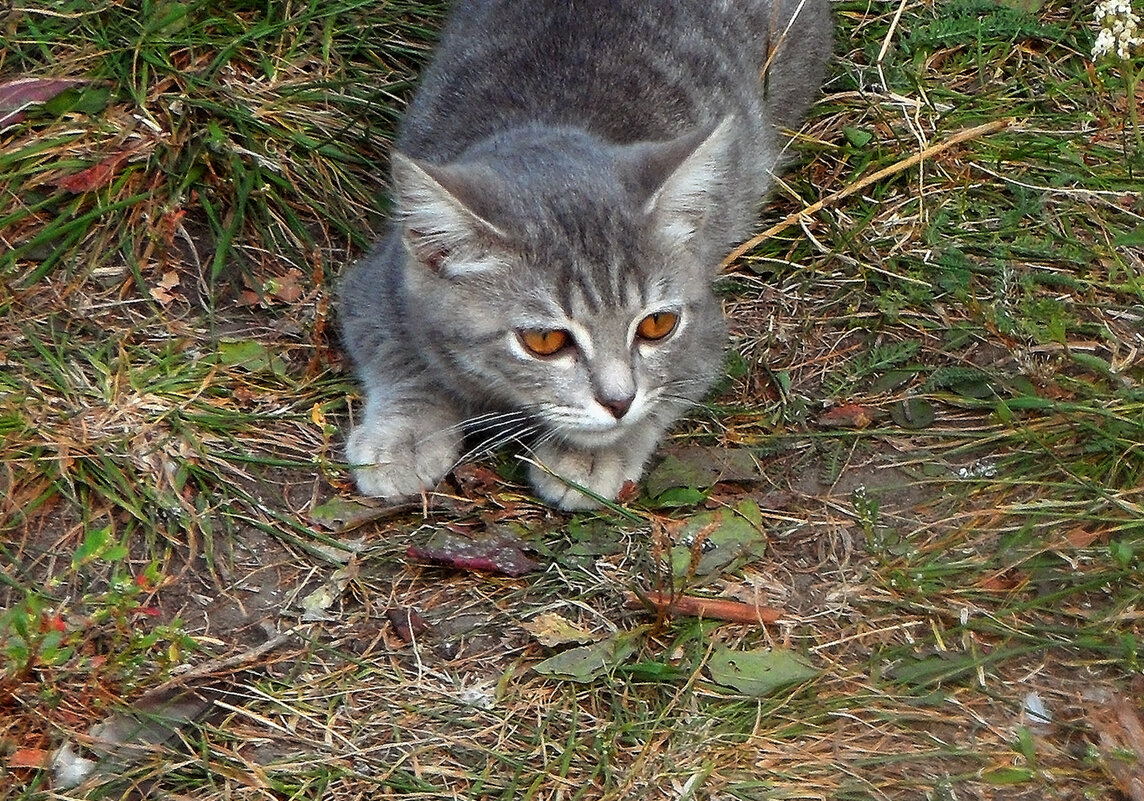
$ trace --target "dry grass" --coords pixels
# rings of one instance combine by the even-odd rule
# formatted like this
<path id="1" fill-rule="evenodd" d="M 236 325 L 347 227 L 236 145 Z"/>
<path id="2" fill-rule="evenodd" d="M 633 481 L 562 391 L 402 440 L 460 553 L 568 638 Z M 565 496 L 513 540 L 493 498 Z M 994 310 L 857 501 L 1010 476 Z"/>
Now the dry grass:
<path id="1" fill-rule="evenodd" d="M 1114 66 L 1090 64 L 1090 8 L 1050 2 L 1025 11 L 987 2 L 836 4 L 841 47 L 825 96 L 794 143 L 798 159 L 764 214 L 778 225 L 731 264 L 721 284 L 734 335 L 727 380 L 671 442 L 670 451 L 702 474 L 714 447 L 754 462 L 732 481 L 692 483 L 672 496 L 637 495 L 617 510 L 569 519 L 533 502 L 508 455 L 462 470 L 423 510 L 323 505 L 354 496 L 339 453 L 353 386 L 329 330 L 335 276 L 379 224 L 386 141 L 442 12 L 439 4 L 338 2 L 259 10 L 236 3 L 144 3 L 144 11 L 107 0 L 79 8 L 20 8 L 1 20 L 0 83 L 21 75 L 86 78 L 90 83 L 0 132 L 0 460 L 0 795 L 13 798 L 84 797 L 537 799 L 1115 799 L 1141 771 L 1132 725 L 1144 650 L 1144 195 L 1121 83 Z M 669 536 L 699 514 L 758 506 L 768 542 L 708 576 L 671 577 Z M 543 570 L 514 580 L 427 567 L 406 556 L 407 545 L 440 531 L 508 534 L 527 540 Z M 123 708 L 167 723 L 146 731 L 144 752 L 104 754 L 108 769 L 74 790 L 54 789 L 38 762 L 67 739 L 99 756 L 88 729 Z M 547 612 L 631 652 L 585 683 L 540 676 L 531 667 L 567 646 L 543 646 L 526 626 Z M 625 604 L 630 590 L 678 589 L 785 610 L 775 627 L 654 616 Z M 817 676 L 757 697 L 728 689 L 711 669 L 720 652 L 787 648 L 808 658 Z M 414 609 L 430 626 L 408 642 L 393 623 L 396 609 Z"/>

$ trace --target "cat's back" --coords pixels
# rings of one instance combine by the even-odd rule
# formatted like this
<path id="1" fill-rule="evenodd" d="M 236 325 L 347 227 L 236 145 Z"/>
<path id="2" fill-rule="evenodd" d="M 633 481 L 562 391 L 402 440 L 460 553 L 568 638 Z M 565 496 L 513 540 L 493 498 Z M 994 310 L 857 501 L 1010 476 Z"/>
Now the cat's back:
<path id="1" fill-rule="evenodd" d="M 777 94 L 790 96 L 769 111 L 764 105 L 762 74 L 772 45 L 785 35 L 791 46 L 782 63 L 817 90 L 829 41 L 828 0 L 545 0 L 461 0 L 456 6 L 433 62 L 407 115 L 398 147 L 411 156 L 440 162 L 453 160 L 471 144 L 513 126 L 537 122 L 582 127 L 608 140 L 621 143 L 669 138 L 694 125 L 735 112 L 763 123 L 783 124 L 802 115 L 811 93 L 803 100 L 796 87 L 775 86 Z"/>

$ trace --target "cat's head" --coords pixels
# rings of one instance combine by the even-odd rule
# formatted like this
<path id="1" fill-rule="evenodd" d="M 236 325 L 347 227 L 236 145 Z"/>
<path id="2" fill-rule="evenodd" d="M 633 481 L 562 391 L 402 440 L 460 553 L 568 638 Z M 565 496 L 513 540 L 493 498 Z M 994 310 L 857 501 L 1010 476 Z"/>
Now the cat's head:
<path id="1" fill-rule="evenodd" d="M 406 253 L 405 278 L 410 333 L 452 391 L 477 405 L 520 410 L 574 447 L 603 447 L 652 417 L 665 425 L 705 393 L 719 370 L 725 337 L 720 307 L 710 287 L 726 242 L 710 226 L 727 178 L 730 126 L 727 122 L 672 141 L 617 147 L 569 130 L 526 130 L 488 144 L 453 165 L 428 165 L 394 154 L 393 171 L 399 230 Z"/>

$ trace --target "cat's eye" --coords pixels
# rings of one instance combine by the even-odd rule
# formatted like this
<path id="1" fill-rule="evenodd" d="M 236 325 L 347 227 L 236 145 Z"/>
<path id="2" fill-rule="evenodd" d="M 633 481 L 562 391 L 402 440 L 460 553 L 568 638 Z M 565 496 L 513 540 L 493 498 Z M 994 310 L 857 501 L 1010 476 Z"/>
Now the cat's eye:
<path id="1" fill-rule="evenodd" d="M 637 335 L 642 339 L 650 341 L 660 340 L 668 336 L 675 328 L 678 322 L 678 315 L 672 312 L 664 311 L 651 314 L 642 319 L 637 328 Z"/>
<path id="2" fill-rule="evenodd" d="M 531 353 L 536 356 L 545 357 L 554 355 L 573 345 L 571 335 L 566 331 L 554 329 L 549 330 L 522 330 L 517 332 L 521 344 Z"/>

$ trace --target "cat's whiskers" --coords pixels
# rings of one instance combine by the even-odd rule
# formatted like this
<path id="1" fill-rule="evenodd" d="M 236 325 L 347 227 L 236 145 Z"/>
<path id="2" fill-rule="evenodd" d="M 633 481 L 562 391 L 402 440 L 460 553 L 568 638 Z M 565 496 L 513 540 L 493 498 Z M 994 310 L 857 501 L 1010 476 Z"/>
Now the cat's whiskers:
<path id="1" fill-rule="evenodd" d="M 494 452 L 508 443 L 520 441 L 543 428 L 533 415 L 521 410 L 480 415 L 470 418 L 463 423 L 464 430 L 470 435 L 478 437 L 479 441 L 472 447 L 460 455 L 453 465 L 451 469 L 486 454 Z M 492 436 L 483 438 L 479 435 L 486 432 L 492 432 Z"/>
<path id="2" fill-rule="evenodd" d="M 470 435 L 477 434 L 487 431 L 494 431 L 503 426 L 529 421 L 530 417 L 526 412 L 519 410 L 511 410 L 500 412 L 492 412 L 471 417 L 462 421 L 453 428 L 461 430 Z"/>
<path id="3" fill-rule="evenodd" d="M 525 461 L 527 461 L 539 464 L 538 450 L 548 443 L 562 439 L 561 435 L 556 429 L 546 429 L 543 434 L 532 441 L 523 443 L 521 449 L 523 453 L 519 456 Z"/>

